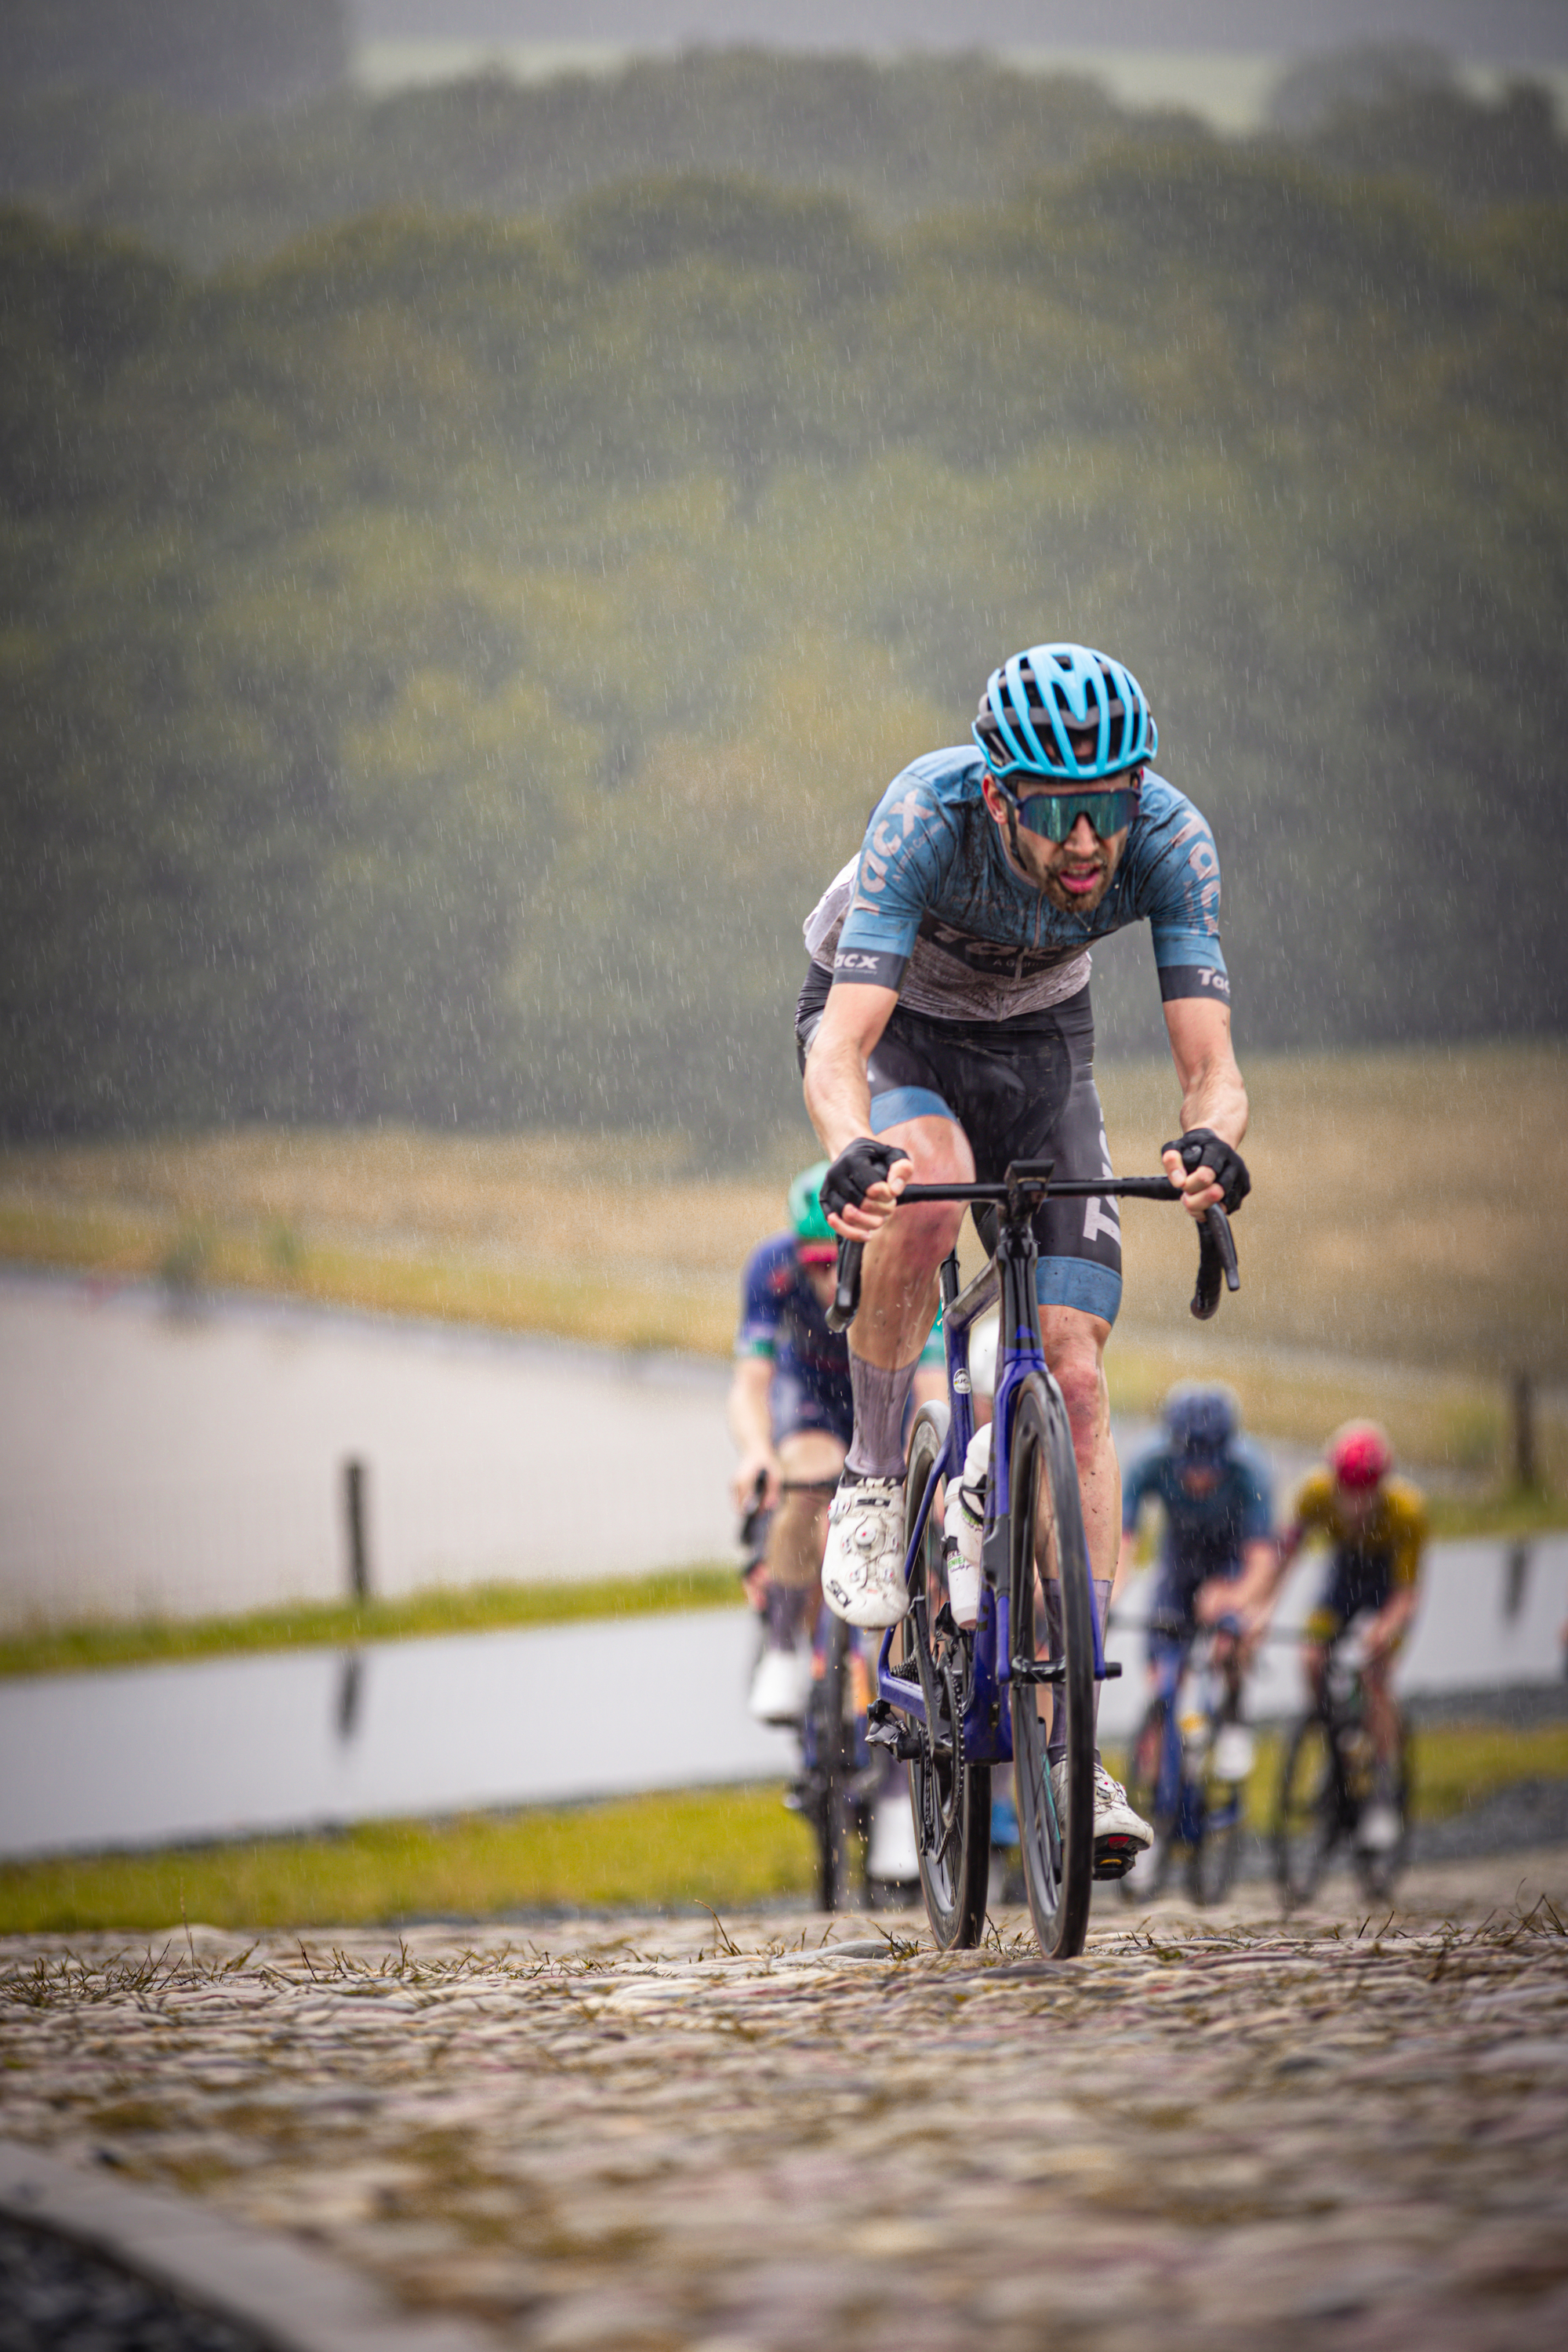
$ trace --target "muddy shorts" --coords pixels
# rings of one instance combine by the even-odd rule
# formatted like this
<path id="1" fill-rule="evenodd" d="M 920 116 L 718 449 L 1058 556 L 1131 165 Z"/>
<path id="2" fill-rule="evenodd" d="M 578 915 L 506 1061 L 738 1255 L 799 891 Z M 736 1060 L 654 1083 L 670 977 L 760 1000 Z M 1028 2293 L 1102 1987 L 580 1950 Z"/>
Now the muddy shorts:
<path id="1" fill-rule="evenodd" d="M 879 1135 L 918 1116 L 942 1116 L 963 1128 L 973 1153 L 978 1181 L 999 1181 L 1014 1159 L 1052 1159 L 1061 1177 L 1110 1177 L 1112 1171 L 1093 1073 L 1094 1024 L 1089 986 L 1055 1007 L 993 1024 L 933 1019 L 897 1005 L 868 1062 L 872 1130 Z M 1121 1299 L 1121 1254 L 1118 1203 L 1100 1197 L 1046 1202 L 1034 1221 L 1037 1246 L 1037 1295 L 1041 1305 L 1072 1307 L 1113 1323 Z M 832 975 L 814 963 L 797 1005 L 796 1034 L 802 1067 L 824 1009 Z M 987 1209 L 975 1219 L 988 1247 L 994 1241 L 994 1213 Z"/>

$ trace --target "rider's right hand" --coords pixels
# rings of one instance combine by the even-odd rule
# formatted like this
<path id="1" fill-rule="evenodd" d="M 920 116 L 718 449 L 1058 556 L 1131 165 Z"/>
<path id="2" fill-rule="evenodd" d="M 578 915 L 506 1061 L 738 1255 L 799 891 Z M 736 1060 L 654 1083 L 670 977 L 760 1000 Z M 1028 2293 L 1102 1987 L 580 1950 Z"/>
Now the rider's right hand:
<path id="1" fill-rule="evenodd" d="M 760 1502 L 763 1508 L 775 1508 L 778 1500 L 781 1466 L 778 1456 L 771 1448 L 752 1447 L 744 1453 L 732 1476 L 731 1493 L 737 1511 L 743 1516 Z M 762 1483 L 762 1493 L 758 1494 L 759 1479 Z"/>
<path id="2" fill-rule="evenodd" d="M 892 1213 L 901 1192 L 914 1174 L 913 1163 L 895 1147 L 869 1136 L 857 1136 L 833 1160 L 821 1182 L 820 1198 L 830 1226 L 843 1238 L 862 1243 L 873 1235 Z"/>

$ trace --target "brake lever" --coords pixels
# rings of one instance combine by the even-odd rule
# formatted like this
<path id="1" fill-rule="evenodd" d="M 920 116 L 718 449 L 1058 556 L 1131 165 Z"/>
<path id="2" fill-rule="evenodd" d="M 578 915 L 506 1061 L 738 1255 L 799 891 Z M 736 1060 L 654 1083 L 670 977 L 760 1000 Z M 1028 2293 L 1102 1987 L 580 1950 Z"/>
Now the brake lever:
<path id="1" fill-rule="evenodd" d="M 826 1318 L 830 1330 L 837 1333 L 846 1330 L 853 1321 L 859 1304 L 863 1244 L 839 1237 L 837 1261 L 835 1295 L 826 1311 Z"/>
<path id="2" fill-rule="evenodd" d="M 1223 1286 L 1237 1292 L 1240 1286 L 1238 1264 L 1229 1220 L 1224 1209 L 1216 1203 L 1205 1212 L 1199 1227 L 1200 1255 L 1196 1287 L 1191 1304 L 1191 1314 L 1197 1319 L 1210 1319 L 1218 1308 Z"/>

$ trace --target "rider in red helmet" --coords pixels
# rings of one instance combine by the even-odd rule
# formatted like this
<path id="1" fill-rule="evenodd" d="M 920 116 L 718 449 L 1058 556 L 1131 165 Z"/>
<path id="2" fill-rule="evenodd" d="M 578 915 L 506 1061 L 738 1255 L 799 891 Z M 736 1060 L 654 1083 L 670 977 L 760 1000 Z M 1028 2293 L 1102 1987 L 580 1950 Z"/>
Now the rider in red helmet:
<path id="1" fill-rule="evenodd" d="M 1296 1499 L 1291 1526 L 1282 1539 L 1267 1591 L 1250 1614 L 1255 1624 L 1265 1622 L 1285 1573 L 1305 1543 L 1317 1535 L 1334 1549 L 1331 1572 L 1317 1606 L 1306 1621 L 1304 1665 L 1315 1696 L 1321 1700 L 1330 1652 L 1354 1620 L 1361 1620 L 1367 1720 L 1377 1759 L 1373 1801 L 1362 1813 L 1357 1837 L 1373 1850 L 1397 1843 L 1401 1827 L 1394 1800 L 1400 1722 L 1390 1685 L 1393 1663 L 1415 1614 L 1427 1520 L 1423 1497 L 1414 1486 L 1393 1475 L 1393 1452 L 1385 1433 L 1373 1422 L 1356 1421 L 1345 1423 L 1329 1441 L 1323 1464 L 1308 1477 Z"/>

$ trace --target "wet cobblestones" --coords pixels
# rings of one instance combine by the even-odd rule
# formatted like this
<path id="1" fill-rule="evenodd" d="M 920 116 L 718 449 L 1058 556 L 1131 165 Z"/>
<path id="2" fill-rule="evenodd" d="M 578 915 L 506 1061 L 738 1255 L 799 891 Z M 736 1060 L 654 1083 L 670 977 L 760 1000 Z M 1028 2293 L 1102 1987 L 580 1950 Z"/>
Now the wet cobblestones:
<path id="1" fill-rule="evenodd" d="M 1568 1854 L 1426 1874 L 1390 1921 L 1328 1913 L 1281 1924 L 1259 1891 L 1220 1919 L 1166 1906 L 1143 1921 L 1103 1908 L 1083 1961 L 1046 1967 L 1011 1913 L 978 1954 L 934 1955 L 921 1919 L 584 1920 L 532 1929 L 237 1940 L 198 1929 L 153 1958 L 108 1938 L 0 1944 L 0 2133 L 206 2197 L 240 2220 L 301 2234 L 388 2283 L 408 2304 L 466 2314 L 506 2344 L 550 2352 L 796 2352 L 1165 2347 L 1535 2347 L 1568 2340 Z"/>

